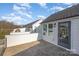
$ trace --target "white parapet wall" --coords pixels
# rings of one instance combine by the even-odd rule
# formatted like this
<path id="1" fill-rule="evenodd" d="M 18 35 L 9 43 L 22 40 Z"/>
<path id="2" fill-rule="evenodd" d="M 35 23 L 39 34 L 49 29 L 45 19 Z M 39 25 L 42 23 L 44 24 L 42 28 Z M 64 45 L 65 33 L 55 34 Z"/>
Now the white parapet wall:
<path id="1" fill-rule="evenodd" d="M 13 34 L 4 36 L 7 38 L 7 47 L 15 46 L 18 45 L 31 42 L 38 40 L 38 33 L 20 33 L 16 34 Z"/>
<path id="2" fill-rule="evenodd" d="M 23 35 L 26 34 L 32 34 L 29 32 L 11 32 L 10 35 L 20 35 L 18 34 L 22 35 L 23 33 Z"/>

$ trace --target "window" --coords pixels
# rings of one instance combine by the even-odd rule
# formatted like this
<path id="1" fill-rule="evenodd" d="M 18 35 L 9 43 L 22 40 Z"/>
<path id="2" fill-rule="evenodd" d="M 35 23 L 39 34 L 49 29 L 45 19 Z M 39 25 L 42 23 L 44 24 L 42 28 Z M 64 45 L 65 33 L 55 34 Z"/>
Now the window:
<path id="1" fill-rule="evenodd" d="M 48 24 L 48 35 L 50 35 L 53 31 L 53 24 Z"/>
<path id="2" fill-rule="evenodd" d="M 44 24 L 43 27 L 43 35 L 46 35 L 47 31 L 47 24 Z"/>

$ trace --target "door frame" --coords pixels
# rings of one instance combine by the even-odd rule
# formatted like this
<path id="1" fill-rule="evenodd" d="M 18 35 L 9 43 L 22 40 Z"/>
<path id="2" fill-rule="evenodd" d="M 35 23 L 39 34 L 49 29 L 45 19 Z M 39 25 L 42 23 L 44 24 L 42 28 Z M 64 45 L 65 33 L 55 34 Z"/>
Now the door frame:
<path id="1" fill-rule="evenodd" d="M 58 22 L 58 44 L 59 45 L 65 48 L 70 49 L 71 49 L 71 21 L 66 21 L 62 22 Z M 59 35 L 59 31 L 60 25 L 59 24 L 63 24 L 61 23 L 68 23 L 69 37 L 68 39 L 69 43 L 68 41 L 69 47 L 65 47 L 64 45 L 60 45 L 59 39 L 60 41 Z M 63 43 L 62 42 L 62 44 L 63 44 Z"/>

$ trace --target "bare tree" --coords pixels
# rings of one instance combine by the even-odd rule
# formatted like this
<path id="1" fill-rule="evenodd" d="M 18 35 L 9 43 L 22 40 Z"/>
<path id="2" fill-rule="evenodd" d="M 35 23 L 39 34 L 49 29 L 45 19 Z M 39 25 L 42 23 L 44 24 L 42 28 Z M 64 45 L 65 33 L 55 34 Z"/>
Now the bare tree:
<path id="1" fill-rule="evenodd" d="M 4 38 L 4 36 L 8 34 L 12 31 L 13 31 L 14 28 L 17 28 L 21 26 L 17 25 L 16 26 L 13 22 L 3 21 L 5 20 L 1 21 L 0 22 L 0 38 Z"/>

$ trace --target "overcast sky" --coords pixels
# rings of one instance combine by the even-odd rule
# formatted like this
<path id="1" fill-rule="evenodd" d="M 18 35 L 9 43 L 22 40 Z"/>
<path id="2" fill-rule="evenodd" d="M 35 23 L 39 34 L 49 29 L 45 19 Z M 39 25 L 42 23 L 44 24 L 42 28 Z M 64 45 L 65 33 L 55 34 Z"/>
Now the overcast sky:
<path id="1" fill-rule="evenodd" d="M 39 18 L 43 18 L 44 19 L 51 15 L 52 14 L 56 12 L 60 11 L 64 9 L 72 6 L 74 4 L 70 3 L 0 3 L 0 20 L 6 20 L 10 22 L 13 22 L 19 24 L 26 24 L 39 19 Z"/>

